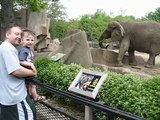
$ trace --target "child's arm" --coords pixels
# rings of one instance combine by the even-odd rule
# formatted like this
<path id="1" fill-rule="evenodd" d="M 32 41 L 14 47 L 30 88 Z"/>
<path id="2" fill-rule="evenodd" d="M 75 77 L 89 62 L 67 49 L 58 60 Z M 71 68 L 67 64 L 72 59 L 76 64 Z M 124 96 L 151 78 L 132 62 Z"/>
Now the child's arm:
<path id="1" fill-rule="evenodd" d="M 36 69 L 33 63 L 25 61 L 20 61 L 20 63 L 22 66 L 31 68 L 35 73 Z"/>

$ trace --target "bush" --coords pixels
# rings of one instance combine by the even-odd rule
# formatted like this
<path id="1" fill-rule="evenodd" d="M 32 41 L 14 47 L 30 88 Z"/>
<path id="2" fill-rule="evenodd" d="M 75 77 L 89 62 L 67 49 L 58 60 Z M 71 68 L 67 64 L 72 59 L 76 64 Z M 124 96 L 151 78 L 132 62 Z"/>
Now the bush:
<path id="1" fill-rule="evenodd" d="M 109 75 L 108 79 L 103 85 L 101 89 L 101 92 L 100 99 L 109 105 L 117 108 L 131 113 L 148 119 L 159 120 L 160 118 L 160 77 L 155 77 L 144 80 L 143 78 L 143 80 L 138 77 L 134 75 L 127 75 L 129 74 L 124 75 L 115 73 L 109 73 Z"/>
<path id="2" fill-rule="evenodd" d="M 131 113 L 147 119 L 154 120 L 159 120 L 160 118 L 160 77 L 154 77 L 146 79 L 143 79 L 137 76 L 129 74 L 124 75 L 112 72 L 108 72 L 108 77 L 104 84 L 103 84 L 101 88 L 98 96 L 100 100 L 105 102 L 108 105 Z M 69 86 L 76 76 L 81 68 L 83 68 L 79 65 L 75 64 L 66 65 L 58 62 L 53 62 L 53 61 L 46 58 L 36 59 L 36 64 L 38 72 L 38 78 L 41 82 L 57 88 L 63 90 L 67 91 L 67 90 Z M 93 71 L 93 69 L 100 70 L 96 68 L 91 68 Z M 97 116 L 100 118 L 102 117 Z M 64 97 L 63 100 L 65 100 Z"/>

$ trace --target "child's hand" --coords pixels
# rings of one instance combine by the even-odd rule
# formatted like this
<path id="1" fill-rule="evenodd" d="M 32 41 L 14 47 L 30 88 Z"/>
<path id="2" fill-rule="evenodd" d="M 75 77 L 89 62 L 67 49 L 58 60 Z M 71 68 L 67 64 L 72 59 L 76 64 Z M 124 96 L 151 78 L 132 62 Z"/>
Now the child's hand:
<path id="1" fill-rule="evenodd" d="M 32 65 L 30 66 L 33 71 L 36 72 L 37 71 L 34 65 Z"/>
<path id="2" fill-rule="evenodd" d="M 34 65 L 32 65 L 30 66 L 34 73 L 35 71 L 36 75 L 34 76 L 38 76 L 37 75 L 37 71 Z"/>

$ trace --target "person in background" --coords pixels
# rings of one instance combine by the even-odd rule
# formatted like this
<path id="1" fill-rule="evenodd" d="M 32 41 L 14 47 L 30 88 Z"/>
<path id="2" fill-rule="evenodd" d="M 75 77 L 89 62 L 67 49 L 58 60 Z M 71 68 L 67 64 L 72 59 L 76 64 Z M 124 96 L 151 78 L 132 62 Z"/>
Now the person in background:
<path id="1" fill-rule="evenodd" d="M 20 27 L 18 26 L 13 26 L 9 28 L 6 31 L 5 36 L 6 34 L 6 39 L 2 43 L 0 46 L 0 90 L 1 88 L 0 95 L 0 120 L 36 120 L 36 109 L 34 104 L 31 98 L 27 95 L 27 91 L 25 83 L 25 77 L 34 76 L 38 75 L 36 70 L 28 69 L 20 65 L 19 59 L 18 56 L 18 52 L 16 48 L 20 43 L 21 41 L 21 35 L 22 31 Z"/>
<path id="2" fill-rule="evenodd" d="M 18 48 L 18 54 L 20 62 L 20 64 L 24 67 L 31 69 L 34 71 L 36 71 L 36 69 L 33 62 L 35 61 L 33 61 L 34 59 L 34 55 L 32 51 L 32 49 L 34 42 L 35 38 L 35 34 L 30 30 L 28 29 L 24 29 L 21 35 L 21 44 Z M 39 101 L 45 99 L 44 96 L 40 96 L 37 94 L 36 85 L 33 84 L 33 81 L 36 80 L 35 76 L 31 76 L 33 77 L 27 77 L 25 78 L 26 84 L 28 91 L 29 95 L 33 98 L 34 101 Z"/>

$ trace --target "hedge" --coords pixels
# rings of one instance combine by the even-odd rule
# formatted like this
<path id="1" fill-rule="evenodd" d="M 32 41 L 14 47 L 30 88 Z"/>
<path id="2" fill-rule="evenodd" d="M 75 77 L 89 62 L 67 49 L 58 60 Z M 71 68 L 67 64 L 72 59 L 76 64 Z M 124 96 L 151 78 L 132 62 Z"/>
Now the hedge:
<path id="1" fill-rule="evenodd" d="M 120 109 L 145 118 L 149 120 L 160 120 L 160 76 L 157 76 L 149 78 L 143 79 L 135 75 L 129 74 L 120 74 L 112 72 L 108 72 L 108 77 L 106 81 L 104 83 L 101 88 L 98 96 L 100 101 L 102 101 L 106 104 L 113 107 Z M 49 58 L 37 58 L 35 62 L 38 72 L 38 78 L 41 82 L 57 88 L 63 90 L 67 91 L 67 89 L 78 73 L 82 66 L 75 64 L 66 65 L 59 62 L 52 62 L 54 61 L 47 59 Z M 90 68 L 93 69 L 98 70 L 100 69 L 94 68 Z"/>

